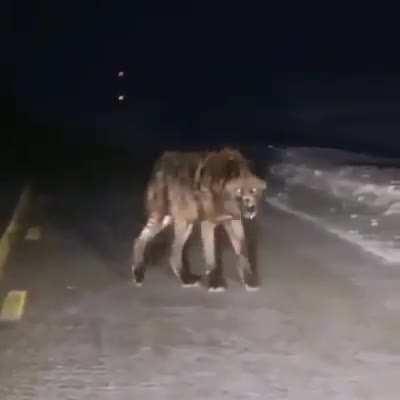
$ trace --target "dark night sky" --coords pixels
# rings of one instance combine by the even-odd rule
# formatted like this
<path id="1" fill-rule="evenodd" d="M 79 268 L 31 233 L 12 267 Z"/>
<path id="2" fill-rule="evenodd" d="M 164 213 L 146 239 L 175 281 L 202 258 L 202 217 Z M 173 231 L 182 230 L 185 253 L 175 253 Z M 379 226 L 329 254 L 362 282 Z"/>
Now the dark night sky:
<path id="1" fill-rule="evenodd" d="M 128 106 L 147 99 L 161 100 L 191 117 L 198 112 L 218 107 L 232 96 L 256 96 L 258 103 L 285 107 L 288 87 L 293 80 L 304 83 L 369 75 L 386 76 L 400 73 L 396 12 L 376 6 L 341 7 L 336 3 L 325 3 L 318 8 L 302 2 L 294 6 L 284 2 L 257 8 L 248 5 L 219 2 L 207 8 L 202 1 L 173 8 L 170 2 L 94 1 L 46 1 L 18 2 L 16 9 L 16 43 L 19 50 L 17 57 L 17 105 L 19 110 L 67 119 L 105 113 L 113 109 L 115 96 L 122 90 L 128 95 Z M 126 77 L 119 83 L 115 76 L 120 68 L 126 72 Z"/>

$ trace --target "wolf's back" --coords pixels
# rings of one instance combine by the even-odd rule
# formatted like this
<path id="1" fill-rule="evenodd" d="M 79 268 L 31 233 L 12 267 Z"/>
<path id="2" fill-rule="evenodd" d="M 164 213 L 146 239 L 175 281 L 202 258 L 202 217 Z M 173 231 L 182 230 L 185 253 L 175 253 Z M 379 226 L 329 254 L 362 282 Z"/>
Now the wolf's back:
<path id="1" fill-rule="evenodd" d="M 147 189 L 146 198 L 146 209 L 149 214 L 155 214 L 162 216 L 168 214 L 170 205 L 171 191 L 192 191 L 194 188 L 195 177 L 198 168 L 204 158 L 204 154 L 199 152 L 164 152 L 161 156 L 155 163 Z"/>

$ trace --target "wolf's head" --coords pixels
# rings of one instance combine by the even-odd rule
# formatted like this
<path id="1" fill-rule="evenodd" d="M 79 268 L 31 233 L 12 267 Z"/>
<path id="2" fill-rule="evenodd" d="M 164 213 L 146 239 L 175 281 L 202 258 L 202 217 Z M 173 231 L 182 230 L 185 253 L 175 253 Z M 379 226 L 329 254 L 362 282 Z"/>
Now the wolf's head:
<path id="1" fill-rule="evenodd" d="M 207 158 L 200 172 L 200 186 L 205 190 L 212 190 L 214 199 L 225 212 L 236 218 L 254 219 L 258 212 L 259 201 L 267 186 L 266 182 L 252 173 L 250 169 L 249 163 L 239 151 L 227 148 L 219 152 L 213 153 Z"/>
<path id="2" fill-rule="evenodd" d="M 267 185 L 265 181 L 252 174 L 246 174 L 245 176 L 232 179 L 225 183 L 224 194 L 225 201 L 230 203 L 229 208 L 237 210 L 243 218 L 251 220 L 255 218 L 258 212 L 259 204 L 261 198 L 267 187 Z"/>

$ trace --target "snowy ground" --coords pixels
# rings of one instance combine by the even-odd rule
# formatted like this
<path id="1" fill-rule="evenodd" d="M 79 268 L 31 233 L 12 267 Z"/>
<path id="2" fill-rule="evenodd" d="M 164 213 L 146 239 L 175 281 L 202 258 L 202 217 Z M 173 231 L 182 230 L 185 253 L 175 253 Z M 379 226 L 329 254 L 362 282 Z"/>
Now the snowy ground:
<path id="1" fill-rule="evenodd" d="M 274 206 L 303 218 L 344 239 L 358 245 L 364 250 L 378 256 L 388 263 L 400 263 L 400 160 L 380 159 L 372 156 L 355 154 L 338 150 L 314 148 L 299 148 L 279 149 L 270 147 L 269 151 L 274 153 L 275 161 L 269 170 L 272 181 L 271 190 L 267 201 Z"/>

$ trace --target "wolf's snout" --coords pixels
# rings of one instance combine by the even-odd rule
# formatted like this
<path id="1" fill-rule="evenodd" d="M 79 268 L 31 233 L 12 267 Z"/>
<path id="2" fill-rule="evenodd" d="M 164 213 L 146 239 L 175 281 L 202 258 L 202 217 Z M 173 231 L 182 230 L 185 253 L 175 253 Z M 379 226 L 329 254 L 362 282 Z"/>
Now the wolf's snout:
<path id="1" fill-rule="evenodd" d="M 254 213 L 256 210 L 256 209 L 255 205 L 248 205 L 250 206 L 246 206 L 246 210 L 250 213 Z"/>

